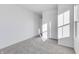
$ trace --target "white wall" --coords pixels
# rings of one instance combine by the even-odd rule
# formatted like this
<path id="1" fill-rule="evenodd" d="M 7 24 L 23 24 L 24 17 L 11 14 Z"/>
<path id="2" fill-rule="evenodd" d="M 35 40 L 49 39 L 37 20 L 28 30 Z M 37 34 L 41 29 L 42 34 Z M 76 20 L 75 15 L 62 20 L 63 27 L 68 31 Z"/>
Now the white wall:
<path id="1" fill-rule="evenodd" d="M 51 10 L 48 10 L 43 12 L 43 16 L 42 25 L 46 23 L 48 24 L 47 30 L 49 30 L 47 32 L 49 33 L 47 34 L 48 38 L 58 39 L 57 38 L 57 7 Z"/>
<path id="2" fill-rule="evenodd" d="M 8 46 L 18 42 L 21 41 L 25 40 L 26 39 L 30 38 L 38 34 L 39 23 L 39 19 L 40 19 L 38 15 L 33 13 L 33 12 L 28 11 L 24 9 L 22 9 L 19 7 L 15 5 L 0 5 L 0 49 Z"/>
<path id="3" fill-rule="evenodd" d="M 74 20 L 78 21 L 76 22 L 75 23 L 75 33 L 74 42 L 74 46 L 75 52 L 79 54 L 79 5 L 76 5 L 76 9 L 73 10 L 75 10 L 74 14 L 75 13 L 74 17 L 75 16 Z"/>
<path id="4" fill-rule="evenodd" d="M 77 23 L 77 35 L 74 40 L 74 48 L 76 53 L 79 54 L 79 23 Z"/>
<path id="5" fill-rule="evenodd" d="M 70 26 L 70 37 L 61 39 L 58 40 L 58 44 L 63 45 L 68 47 L 72 47 L 73 49 L 74 45 L 74 5 L 70 4 L 69 5 L 67 4 L 61 4 L 63 5 L 58 5 L 58 15 L 63 14 L 61 13 L 65 13 L 64 12 L 69 10 L 70 12 L 70 23 L 71 21 Z"/>

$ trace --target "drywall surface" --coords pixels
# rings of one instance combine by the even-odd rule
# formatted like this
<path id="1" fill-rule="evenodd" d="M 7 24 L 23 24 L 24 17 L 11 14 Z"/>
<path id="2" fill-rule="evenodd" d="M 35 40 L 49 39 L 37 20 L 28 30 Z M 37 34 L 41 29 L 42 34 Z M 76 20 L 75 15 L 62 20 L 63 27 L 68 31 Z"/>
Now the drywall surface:
<path id="1" fill-rule="evenodd" d="M 74 48 L 76 53 L 79 54 L 79 23 L 77 23 L 77 36 L 75 36 L 74 41 Z"/>
<path id="2" fill-rule="evenodd" d="M 58 5 L 58 15 L 59 15 L 67 11 L 70 11 L 70 37 L 64 38 L 58 40 L 58 44 L 63 45 L 68 47 L 72 47 L 73 49 L 74 45 L 74 5 L 62 4 L 63 5 Z"/>
<path id="3" fill-rule="evenodd" d="M 75 39 L 74 40 L 74 48 L 76 53 L 79 54 L 79 23 L 77 23 L 77 35 Z"/>
<path id="4" fill-rule="evenodd" d="M 43 16 L 42 25 L 45 24 L 47 24 L 47 31 L 48 35 L 47 33 L 48 38 L 58 39 L 57 38 L 57 6 L 55 9 L 49 10 L 43 12 Z"/>
<path id="5" fill-rule="evenodd" d="M 78 21 L 75 22 L 76 25 L 75 26 L 75 31 L 76 33 L 74 39 L 74 48 L 76 53 L 79 54 L 79 5 L 76 5 L 76 8 L 77 6 L 75 13 L 76 11 L 76 13 L 75 17 L 77 17 L 73 19 Z"/>
<path id="6" fill-rule="evenodd" d="M 34 12 L 28 11 L 19 7 L 15 5 L 0 5 L 0 49 L 8 46 L 13 44 L 24 40 L 32 37 L 38 34 L 39 22 L 39 16 L 38 15 L 33 13 Z"/>

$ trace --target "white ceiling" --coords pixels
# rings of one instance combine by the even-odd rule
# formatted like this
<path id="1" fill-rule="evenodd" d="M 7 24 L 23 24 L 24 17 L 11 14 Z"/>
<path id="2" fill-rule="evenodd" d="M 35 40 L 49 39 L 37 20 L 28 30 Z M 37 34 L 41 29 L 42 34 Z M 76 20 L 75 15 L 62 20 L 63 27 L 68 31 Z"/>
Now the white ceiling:
<path id="1" fill-rule="evenodd" d="M 29 10 L 40 14 L 44 11 L 48 10 L 52 10 L 56 8 L 58 6 L 55 4 L 21 4 L 20 6 Z"/>

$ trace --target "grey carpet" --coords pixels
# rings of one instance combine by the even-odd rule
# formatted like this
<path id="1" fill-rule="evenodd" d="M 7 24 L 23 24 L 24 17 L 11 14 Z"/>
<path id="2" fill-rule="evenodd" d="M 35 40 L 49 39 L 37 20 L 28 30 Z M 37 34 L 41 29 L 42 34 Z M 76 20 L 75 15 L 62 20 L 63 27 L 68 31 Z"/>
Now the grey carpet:
<path id="1" fill-rule="evenodd" d="M 40 39 L 42 38 L 37 37 L 39 38 L 35 38 L 27 40 L 24 41 L 10 46 L 6 48 L 0 50 L 0 53 L 5 54 L 75 54 L 74 49 L 68 47 L 62 46 L 57 44 L 57 40 L 51 39 L 46 40 L 45 42 Z"/>

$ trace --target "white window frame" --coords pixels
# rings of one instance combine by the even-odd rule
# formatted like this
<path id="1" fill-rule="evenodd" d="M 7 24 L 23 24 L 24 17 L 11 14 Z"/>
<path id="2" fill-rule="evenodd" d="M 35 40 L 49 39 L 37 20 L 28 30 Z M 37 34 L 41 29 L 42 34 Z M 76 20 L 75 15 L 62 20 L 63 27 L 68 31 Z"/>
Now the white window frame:
<path id="1" fill-rule="evenodd" d="M 59 28 L 57 29 L 62 28 L 62 33 L 62 37 L 59 37 L 59 35 L 58 35 L 58 39 L 64 38 L 66 37 L 63 37 L 64 36 L 63 33 L 63 27 L 67 26 L 68 24 L 69 26 L 69 34 L 68 38 L 70 35 L 70 11 L 69 14 L 69 23 L 65 24 L 64 23 L 64 19 L 65 21 L 64 17 L 64 13 L 62 14 L 63 16 L 63 25 L 57 27 Z"/>

